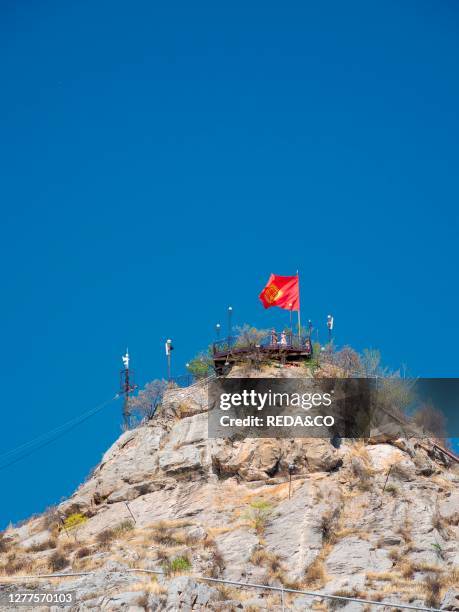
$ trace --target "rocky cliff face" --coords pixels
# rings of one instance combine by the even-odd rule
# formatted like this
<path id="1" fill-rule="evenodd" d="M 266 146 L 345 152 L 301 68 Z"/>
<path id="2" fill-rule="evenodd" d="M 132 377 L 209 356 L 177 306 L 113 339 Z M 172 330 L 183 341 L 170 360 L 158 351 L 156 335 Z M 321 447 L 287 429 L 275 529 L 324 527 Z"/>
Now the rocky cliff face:
<path id="1" fill-rule="evenodd" d="M 125 432 L 105 454 L 92 476 L 66 502 L 18 528 L 9 528 L 0 540 L 2 578 L 55 571 L 85 574 L 61 579 L 40 580 L 40 586 L 76 590 L 76 610 L 104 609 L 157 610 L 282 610 L 282 593 L 200 580 L 206 577 L 342 595 L 388 603 L 379 609 L 393 609 L 390 603 L 401 602 L 459 611 L 459 472 L 447 460 L 410 440 L 381 443 L 346 441 L 337 450 L 326 440 L 251 439 L 232 442 L 207 439 L 207 394 L 205 384 L 189 388 L 168 390 L 157 416 L 144 427 Z M 298 610 L 371 610 L 370 604 L 337 602 L 292 593 L 283 596 L 285 609 Z M 296 464 L 289 497 L 288 464 Z M 138 573 L 137 569 L 161 571 L 165 573 Z"/>

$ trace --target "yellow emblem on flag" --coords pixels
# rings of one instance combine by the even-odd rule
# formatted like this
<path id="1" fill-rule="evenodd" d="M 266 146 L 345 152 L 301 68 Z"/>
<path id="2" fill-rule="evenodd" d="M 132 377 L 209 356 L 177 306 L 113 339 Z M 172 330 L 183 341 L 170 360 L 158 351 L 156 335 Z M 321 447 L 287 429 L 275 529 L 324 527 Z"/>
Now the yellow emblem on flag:
<path id="1" fill-rule="evenodd" d="M 283 291 L 279 289 L 276 285 L 272 284 L 265 289 L 264 295 L 267 302 L 271 304 L 273 303 L 281 297 L 283 293 Z"/>

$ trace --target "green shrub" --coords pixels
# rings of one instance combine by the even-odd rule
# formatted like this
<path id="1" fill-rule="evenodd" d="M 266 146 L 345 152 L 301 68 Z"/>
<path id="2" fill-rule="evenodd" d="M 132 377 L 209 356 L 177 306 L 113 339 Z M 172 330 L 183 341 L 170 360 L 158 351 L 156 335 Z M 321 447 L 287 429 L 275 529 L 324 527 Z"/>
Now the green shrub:
<path id="1" fill-rule="evenodd" d="M 212 370 L 212 361 L 210 357 L 203 352 L 201 352 L 192 359 L 187 365 L 187 369 L 191 374 L 197 378 L 203 378 L 209 376 Z"/>
<path id="2" fill-rule="evenodd" d="M 63 522 L 64 526 L 67 530 L 70 530 L 79 526 L 83 524 L 88 520 L 87 517 L 80 513 L 74 513 L 66 517 Z"/>
<path id="3" fill-rule="evenodd" d="M 169 575 L 176 572 L 187 571 L 191 569 L 192 565 L 188 557 L 184 556 L 178 556 L 171 560 L 169 560 L 163 564 L 163 568 L 166 574 Z"/>
<path id="4" fill-rule="evenodd" d="M 192 565 L 188 558 L 183 556 L 179 556 L 172 560 L 171 564 L 170 564 L 172 572 L 173 571 L 185 571 L 191 569 Z"/>
<path id="5" fill-rule="evenodd" d="M 246 516 L 248 519 L 250 524 L 255 531 L 259 535 L 263 534 L 270 515 L 272 510 L 272 507 L 270 503 L 264 500 L 257 500 L 250 503 L 250 508 Z"/>

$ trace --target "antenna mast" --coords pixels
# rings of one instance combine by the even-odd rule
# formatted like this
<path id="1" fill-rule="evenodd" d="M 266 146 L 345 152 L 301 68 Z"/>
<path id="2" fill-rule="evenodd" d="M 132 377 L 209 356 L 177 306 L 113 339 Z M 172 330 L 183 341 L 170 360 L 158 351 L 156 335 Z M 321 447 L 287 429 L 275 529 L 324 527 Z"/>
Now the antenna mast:
<path id="1" fill-rule="evenodd" d="M 130 421 L 129 398 L 130 393 L 136 389 L 136 385 L 132 383 L 133 379 L 133 371 L 129 369 L 129 365 L 130 359 L 128 349 L 126 349 L 126 354 L 122 358 L 124 368 L 120 372 L 120 393 L 124 394 L 123 411 L 123 419 L 124 429 L 126 430 L 130 428 Z"/>

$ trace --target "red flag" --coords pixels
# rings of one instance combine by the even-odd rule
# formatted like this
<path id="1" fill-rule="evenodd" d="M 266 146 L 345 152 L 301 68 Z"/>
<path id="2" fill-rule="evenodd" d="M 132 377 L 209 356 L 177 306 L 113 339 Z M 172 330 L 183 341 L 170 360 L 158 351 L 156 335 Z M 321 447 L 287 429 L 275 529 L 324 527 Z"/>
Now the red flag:
<path id="1" fill-rule="evenodd" d="M 277 306 L 284 309 L 299 311 L 299 279 L 298 275 L 292 276 L 282 276 L 271 274 L 268 283 L 260 294 L 259 297 L 265 308 L 273 306 Z"/>

